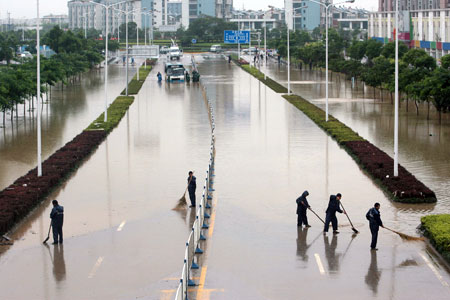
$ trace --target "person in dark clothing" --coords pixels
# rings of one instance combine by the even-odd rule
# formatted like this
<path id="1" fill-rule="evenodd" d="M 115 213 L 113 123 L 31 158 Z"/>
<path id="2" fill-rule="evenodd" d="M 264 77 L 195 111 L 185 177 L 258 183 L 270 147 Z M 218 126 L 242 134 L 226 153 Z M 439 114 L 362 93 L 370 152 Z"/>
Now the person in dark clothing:
<path id="1" fill-rule="evenodd" d="M 281 56 L 279 53 L 277 57 L 278 60 L 278 64 L 282 63 L 281 62 Z"/>
<path id="2" fill-rule="evenodd" d="M 374 207 L 373 207 L 367 212 L 366 217 L 369 222 L 369 225 L 372 236 L 371 244 L 370 246 L 372 250 L 377 250 L 376 246 L 377 242 L 379 227 L 383 227 L 383 224 L 381 220 L 380 215 L 379 208 L 380 210 L 380 204 L 375 202 Z"/>
<path id="3" fill-rule="evenodd" d="M 303 223 L 306 227 L 312 227 L 308 224 L 307 215 L 307 209 L 311 207 L 310 206 L 306 198 L 309 194 L 308 191 L 304 191 L 302 195 L 300 197 L 296 199 L 297 207 L 297 213 L 298 217 L 297 222 L 297 226 L 302 226 Z"/>
<path id="4" fill-rule="evenodd" d="M 324 235 L 327 231 L 328 232 L 330 221 L 333 227 L 333 231 L 334 235 L 340 233 L 337 231 L 338 227 L 338 222 L 336 216 L 336 212 L 342 213 L 346 213 L 340 208 L 340 200 L 342 196 L 339 192 L 337 195 L 330 195 L 330 198 L 327 210 L 326 209 L 326 214 L 324 230 Z"/>
<path id="5" fill-rule="evenodd" d="M 63 207 L 59 205 L 57 200 L 52 200 L 53 208 L 50 214 L 51 221 L 54 241 L 53 244 L 58 244 L 58 241 L 61 245 L 63 242 L 63 231 L 62 231 L 64 215 L 64 209 Z"/>
<path id="6" fill-rule="evenodd" d="M 232 60 L 232 59 L 231 55 L 228 55 L 228 63 L 230 64 Z"/>
<path id="7" fill-rule="evenodd" d="M 191 206 L 189 207 L 195 207 L 196 205 L 196 198 L 195 194 L 196 188 L 196 177 L 194 176 L 192 171 L 189 171 L 189 176 L 187 180 L 188 182 L 188 187 L 189 197 L 191 202 Z"/>

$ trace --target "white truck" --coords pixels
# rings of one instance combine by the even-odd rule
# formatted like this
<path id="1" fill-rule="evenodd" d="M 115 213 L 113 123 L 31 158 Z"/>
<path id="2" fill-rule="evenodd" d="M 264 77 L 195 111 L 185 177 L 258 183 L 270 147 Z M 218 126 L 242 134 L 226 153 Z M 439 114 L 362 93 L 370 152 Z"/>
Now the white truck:
<path id="1" fill-rule="evenodd" d="M 170 61 L 174 59 L 179 60 L 182 55 L 182 53 L 178 46 L 171 46 L 168 53 L 168 57 Z"/>

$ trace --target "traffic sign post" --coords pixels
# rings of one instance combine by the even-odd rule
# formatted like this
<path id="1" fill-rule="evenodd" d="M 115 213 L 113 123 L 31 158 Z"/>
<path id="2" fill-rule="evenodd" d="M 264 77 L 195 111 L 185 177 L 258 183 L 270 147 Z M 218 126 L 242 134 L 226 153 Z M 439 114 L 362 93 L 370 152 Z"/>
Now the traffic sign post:
<path id="1" fill-rule="evenodd" d="M 250 31 L 242 31 L 232 30 L 225 30 L 224 33 L 224 43 L 231 44 L 238 44 L 238 40 L 239 40 L 239 44 L 245 44 L 250 42 Z"/>

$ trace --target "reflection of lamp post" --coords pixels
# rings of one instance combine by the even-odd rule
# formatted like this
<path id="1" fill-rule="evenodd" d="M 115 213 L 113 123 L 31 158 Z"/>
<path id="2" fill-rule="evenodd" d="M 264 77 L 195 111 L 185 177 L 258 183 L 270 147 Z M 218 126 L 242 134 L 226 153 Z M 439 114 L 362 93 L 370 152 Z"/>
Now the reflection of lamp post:
<path id="1" fill-rule="evenodd" d="M 41 94 L 40 87 L 40 29 L 39 6 L 39 0 L 37 0 L 37 15 L 36 28 L 37 50 L 37 164 L 38 162 L 37 171 L 37 175 L 38 177 L 42 176 L 41 150 L 41 129 L 40 96 L 40 92 Z"/>
<path id="2" fill-rule="evenodd" d="M 324 7 L 325 7 L 326 25 L 326 120 L 328 123 L 328 114 L 329 116 L 328 109 L 328 74 L 328 37 L 329 17 L 329 8 L 340 4 L 347 3 L 352 3 L 356 0 L 349 0 L 343 1 L 336 3 L 331 3 L 327 2 L 323 3 L 315 0 L 307 0 L 309 1 L 320 5 Z"/>

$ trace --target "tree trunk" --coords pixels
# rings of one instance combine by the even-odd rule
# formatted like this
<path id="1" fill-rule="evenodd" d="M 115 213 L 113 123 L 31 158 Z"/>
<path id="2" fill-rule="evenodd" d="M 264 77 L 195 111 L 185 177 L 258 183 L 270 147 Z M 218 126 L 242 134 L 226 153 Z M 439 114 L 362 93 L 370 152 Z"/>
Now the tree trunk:
<path id="1" fill-rule="evenodd" d="M 418 105 L 417 100 L 414 101 L 416 108 L 416 113 L 418 117 L 419 115 L 419 109 Z"/>
<path id="2" fill-rule="evenodd" d="M 410 111 L 409 110 L 409 104 L 408 106 L 409 102 L 409 96 L 407 93 L 406 98 L 406 112 Z"/>
<path id="3" fill-rule="evenodd" d="M 383 98 L 383 89 L 381 89 L 380 91 L 381 99 L 382 103 L 384 99 Z"/>
<path id="4" fill-rule="evenodd" d="M 442 116 L 441 113 L 442 115 L 442 110 L 441 109 L 437 112 L 439 112 L 439 124 L 441 125 Z"/>
<path id="5" fill-rule="evenodd" d="M 18 104 L 16 101 L 16 119 L 18 119 Z"/>
<path id="6" fill-rule="evenodd" d="M 427 105 L 428 103 L 427 108 L 427 120 L 431 119 L 430 118 L 430 101 L 427 101 Z"/>
<path id="7" fill-rule="evenodd" d="M 5 119 L 6 111 L 7 110 L 3 109 L 3 126 L 5 126 Z"/>
<path id="8" fill-rule="evenodd" d="M 393 106 L 393 94 L 394 93 L 390 92 L 391 103 Z"/>
<path id="9" fill-rule="evenodd" d="M 375 95 L 376 91 L 376 89 L 377 88 L 373 87 L 373 100 L 375 101 L 376 97 L 376 93 Z"/>

